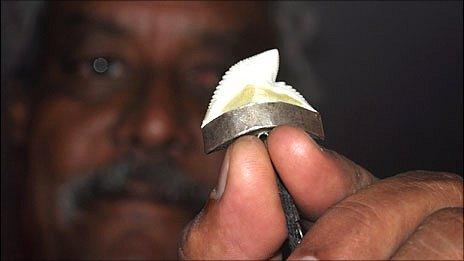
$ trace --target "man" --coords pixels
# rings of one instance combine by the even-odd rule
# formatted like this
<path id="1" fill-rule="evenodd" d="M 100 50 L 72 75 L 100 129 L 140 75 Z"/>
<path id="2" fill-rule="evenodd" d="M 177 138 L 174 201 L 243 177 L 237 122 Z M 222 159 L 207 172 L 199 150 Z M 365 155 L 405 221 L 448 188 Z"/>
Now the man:
<path id="1" fill-rule="evenodd" d="M 292 257 L 299 258 L 309 255 L 319 258 L 385 258 L 403 253 L 403 257 L 422 257 L 406 247 L 427 240 L 442 242 L 429 250 L 441 257 L 460 258 L 462 254 L 457 233 L 462 220 L 462 179 L 455 175 L 443 173 L 413 173 L 378 182 L 371 174 L 342 157 L 322 150 L 300 130 L 283 126 L 273 131 L 269 138 L 269 153 L 259 141 L 250 137 L 241 138 L 224 154 L 203 155 L 199 125 L 218 78 L 228 66 L 237 60 L 274 46 L 271 32 L 255 28 L 269 28 L 264 7 L 256 3 L 83 2 L 77 3 L 50 4 L 46 13 L 45 42 L 37 72 L 37 81 L 23 87 L 35 94 L 31 100 L 19 100 L 13 108 L 29 112 L 24 118 L 22 113 L 11 114 L 16 126 L 15 138 L 28 146 L 27 206 L 24 218 L 36 256 L 51 258 L 119 258 L 166 259 L 175 258 L 182 229 L 198 210 L 217 178 L 217 172 L 223 163 L 218 185 L 211 193 L 209 203 L 188 227 L 182 239 L 180 257 L 193 259 L 268 258 L 277 255 L 286 233 L 282 212 L 278 198 L 271 161 L 294 197 L 305 218 L 317 222 Z M 413 233 L 425 219 L 423 234 Z M 105 64 L 102 71 L 98 65 L 102 60 Z M 418 246 L 418 254 L 427 253 Z"/>
<path id="2" fill-rule="evenodd" d="M 264 11 L 260 4 L 139 2 L 135 3 L 82 2 L 78 3 L 48 4 L 45 16 L 43 52 L 39 60 L 37 84 L 23 87 L 34 94 L 33 99 L 22 105 L 29 105 L 30 118 L 19 120 L 30 121 L 23 138 L 29 150 L 27 188 L 27 214 L 24 221 L 38 255 L 54 258 L 68 257 L 77 258 L 175 258 L 181 229 L 200 209 L 216 179 L 216 172 L 222 159 L 222 154 L 207 156 L 202 152 L 202 141 L 199 126 L 213 90 L 226 67 L 238 57 L 243 57 L 273 46 L 267 31 L 251 35 L 249 23 L 266 29 Z M 98 73 L 94 67 L 99 58 L 104 58 L 108 63 L 104 71 Z M 13 126 L 24 126 L 19 122 Z"/>

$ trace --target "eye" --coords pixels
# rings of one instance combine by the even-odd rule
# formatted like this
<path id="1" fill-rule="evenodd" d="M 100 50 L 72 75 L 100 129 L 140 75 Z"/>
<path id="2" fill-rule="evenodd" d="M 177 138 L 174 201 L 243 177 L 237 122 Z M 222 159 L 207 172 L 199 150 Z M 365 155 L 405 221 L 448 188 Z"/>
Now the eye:
<path id="1" fill-rule="evenodd" d="M 205 69 L 198 71 L 196 75 L 196 79 L 195 80 L 199 83 L 205 86 L 210 86 L 214 85 L 218 82 L 219 78 L 219 71 L 211 68 L 207 69 L 205 67 Z"/>
<path id="2" fill-rule="evenodd" d="M 98 79 L 100 78 L 119 79 L 127 76 L 127 66 L 125 66 L 124 62 L 119 59 L 110 57 L 91 57 L 93 58 L 64 59 L 62 63 L 62 71 L 68 74 L 80 77 L 86 79 Z"/>
<path id="3" fill-rule="evenodd" d="M 119 78 L 123 76 L 125 68 L 124 63 L 120 60 L 112 58 L 98 57 L 94 58 L 92 63 L 92 67 L 94 71 L 97 75 L 108 76 L 114 78 Z"/>
<path id="4" fill-rule="evenodd" d="M 189 80 L 192 85 L 197 87 L 209 89 L 214 88 L 219 81 L 220 76 L 221 72 L 219 68 L 215 66 L 204 66 L 193 69 L 189 74 Z"/>
<path id="5" fill-rule="evenodd" d="M 95 72 L 99 74 L 102 74 L 108 71 L 109 65 L 109 64 L 108 60 L 102 57 L 100 57 L 95 59 L 94 58 L 92 66 Z"/>
<path id="6" fill-rule="evenodd" d="M 84 101 L 95 102 L 103 101 L 105 98 L 110 97 L 114 93 L 121 90 L 126 90 L 133 85 L 134 79 L 133 71 L 129 65 L 121 59 L 110 56 L 95 56 L 85 56 L 81 58 L 63 58 L 61 61 L 61 72 L 58 76 L 56 86 L 61 86 L 62 91 L 70 96 Z"/>
<path id="7" fill-rule="evenodd" d="M 181 77 L 180 79 L 183 87 L 192 98 L 196 101 L 203 106 L 207 105 L 214 89 L 218 83 L 225 67 L 218 64 L 213 63 L 204 64 L 195 66 L 188 69 L 180 75 Z"/>

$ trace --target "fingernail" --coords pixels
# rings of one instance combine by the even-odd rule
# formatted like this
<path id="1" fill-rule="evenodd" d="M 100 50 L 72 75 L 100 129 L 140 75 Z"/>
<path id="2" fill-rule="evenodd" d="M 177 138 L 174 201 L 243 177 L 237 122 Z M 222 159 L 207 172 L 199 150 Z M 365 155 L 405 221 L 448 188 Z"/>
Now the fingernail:
<path id="1" fill-rule="evenodd" d="M 222 164 L 221 169 L 219 174 L 218 183 L 216 187 L 212 192 L 210 196 L 212 198 L 217 200 L 221 198 L 226 186 L 228 174 L 229 170 L 230 148 L 228 148 L 226 153 Z"/>
<path id="2" fill-rule="evenodd" d="M 309 142 L 313 145 L 319 148 L 321 148 L 321 146 L 316 140 L 316 138 L 311 135 L 303 130 L 301 130 L 308 138 Z"/>
<path id="3" fill-rule="evenodd" d="M 320 260 L 316 258 L 317 257 L 311 256 L 307 256 L 303 257 L 299 260 Z"/>
<path id="4" fill-rule="evenodd" d="M 315 138 L 306 132 L 302 130 L 301 130 L 307 137 L 307 139 L 305 139 L 309 142 L 307 143 L 310 147 L 323 153 L 325 152 L 325 148 L 318 143 Z"/>

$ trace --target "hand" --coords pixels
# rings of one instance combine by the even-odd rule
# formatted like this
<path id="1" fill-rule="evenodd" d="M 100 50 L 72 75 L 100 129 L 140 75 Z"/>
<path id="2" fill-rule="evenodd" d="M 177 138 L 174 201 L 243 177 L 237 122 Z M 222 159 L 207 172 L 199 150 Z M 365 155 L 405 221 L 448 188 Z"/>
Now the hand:
<path id="1" fill-rule="evenodd" d="M 229 147 L 225 157 L 217 188 L 211 194 L 209 201 L 201 212 L 186 228 L 180 245 L 179 256 L 186 259 L 269 259 L 277 254 L 287 235 L 284 213 L 280 204 L 273 165 L 287 188 L 294 198 L 303 218 L 315 222 L 306 234 L 298 248 L 291 254 L 290 259 L 316 258 L 323 259 L 463 259 L 463 180 L 458 175 L 440 172 L 413 171 L 379 181 L 370 173 L 337 153 L 322 149 L 302 130 L 286 126 L 273 129 L 268 138 L 268 148 L 257 138 L 250 136 L 242 137 Z"/>

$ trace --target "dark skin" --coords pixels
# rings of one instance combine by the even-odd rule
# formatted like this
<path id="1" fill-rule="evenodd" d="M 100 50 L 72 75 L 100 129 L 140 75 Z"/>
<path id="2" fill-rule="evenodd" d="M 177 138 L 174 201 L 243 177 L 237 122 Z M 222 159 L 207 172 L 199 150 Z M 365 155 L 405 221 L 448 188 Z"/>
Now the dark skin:
<path id="1" fill-rule="evenodd" d="M 28 220 L 38 255 L 52 258 L 67 257 L 120 258 L 175 258 L 182 229 L 193 216 L 193 211 L 185 206 L 143 196 L 151 195 L 162 186 L 132 181 L 125 184 L 125 198 L 94 197 L 86 207 L 70 214 L 62 211 L 63 190 L 80 178 L 87 179 L 97 169 L 110 165 L 129 153 L 137 162 L 159 164 L 173 162 L 188 176 L 204 188 L 216 187 L 204 209 L 185 230 L 179 255 L 184 258 L 205 259 L 249 258 L 263 259 L 275 256 L 286 235 L 285 221 L 278 197 L 273 164 L 295 200 L 304 218 L 316 222 L 292 257 L 314 256 L 318 258 L 420 258 L 433 252 L 437 258 L 462 258 L 462 179 L 455 174 L 418 172 L 401 175 L 382 181 L 377 180 L 365 170 L 337 154 L 322 150 L 301 130 L 283 126 L 274 130 L 269 137 L 268 150 L 257 138 L 242 137 L 229 148 L 227 154 L 203 155 L 199 125 L 203 117 L 207 103 L 220 75 L 235 61 L 274 46 L 264 30 L 254 30 L 253 39 L 245 32 L 251 23 L 258 28 L 263 25 L 264 13 L 258 5 L 247 3 L 233 3 L 84 2 L 51 6 L 52 26 L 49 32 L 39 92 L 34 103 L 29 103 L 28 117 L 18 116 L 15 126 L 26 126 L 28 135 L 17 138 L 27 144 L 29 158 L 28 199 Z M 95 75 L 90 65 L 92 57 L 107 57 L 111 62 L 111 70 L 106 75 Z M 217 173 L 221 168 L 221 161 L 225 161 L 218 182 Z M 442 242 L 429 245 L 423 242 Z M 20 123 L 30 121 L 30 126 Z"/>
<path id="2" fill-rule="evenodd" d="M 188 202 L 184 206 L 156 197 L 158 188 L 167 186 L 131 180 L 124 187 L 122 195 L 92 198 L 85 207 L 72 215 L 72 219 L 65 217 L 59 202 L 72 200 L 62 195 L 62 191 L 84 179 L 88 179 L 94 170 L 119 162 L 121 157 L 129 155 L 142 165 L 170 164 L 206 192 L 213 187 L 223 154 L 207 156 L 202 152 L 202 139 L 199 126 L 214 87 L 232 59 L 249 55 L 259 50 L 251 44 L 238 49 L 237 39 L 246 33 L 248 21 L 237 14 L 249 14 L 253 9 L 258 12 L 249 18 L 260 23 L 260 6 L 252 3 L 239 4 L 120 2 L 82 2 L 78 3 L 52 4 L 50 8 L 45 57 L 41 66 L 43 70 L 40 84 L 30 89 L 39 90 L 31 103 L 29 118 L 16 117 L 17 121 L 31 121 L 25 141 L 29 152 L 28 204 L 27 221 L 38 256 L 59 257 L 126 258 L 130 257 L 151 258 L 175 258 L 181 230 L 200 208 L 192 209 Z M 92 70 L 92 60 L 96 57 L 106 57 L 110 62 L 108 71 L 100 75 Z M 25 125 L 18 122 L 15 126 Z M 175 186 L 170 190 L 179 190 Z"/>

